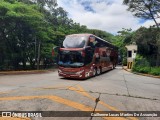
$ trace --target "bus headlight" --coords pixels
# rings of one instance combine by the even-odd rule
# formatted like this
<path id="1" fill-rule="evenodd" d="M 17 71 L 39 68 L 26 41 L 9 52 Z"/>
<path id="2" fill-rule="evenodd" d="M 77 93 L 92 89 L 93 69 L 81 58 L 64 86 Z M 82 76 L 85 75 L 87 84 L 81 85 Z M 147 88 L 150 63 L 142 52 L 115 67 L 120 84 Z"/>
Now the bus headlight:
<path id="1" fill-rule="evenodd" d="M 82 74 L 84 71 L 85 70 L 81 70 L 81 71 L 75 73 L 78 75 Z"/>

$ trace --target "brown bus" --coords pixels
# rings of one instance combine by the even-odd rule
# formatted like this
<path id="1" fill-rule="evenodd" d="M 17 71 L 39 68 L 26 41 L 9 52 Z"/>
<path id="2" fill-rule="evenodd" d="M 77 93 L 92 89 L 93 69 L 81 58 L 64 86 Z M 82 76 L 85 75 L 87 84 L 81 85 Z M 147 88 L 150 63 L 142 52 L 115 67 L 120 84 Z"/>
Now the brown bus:
<path id="1" fill-rule="evenodd" d="M 63 43 L 62 47 L 59 48 L 58 53 L 58 67 L 59 65 L 58 72 L 59 76 L 65 77 L 66 78 L 70 78 L 83 79 L 98 75 L 102 74 L 101 73 L 111 69 L 114 69 L 117 63 L 118 59 L 118 48 L 113 45 L 110 43 L 92 34 L 73 34 L 71 35 L 67 35 Z"/>

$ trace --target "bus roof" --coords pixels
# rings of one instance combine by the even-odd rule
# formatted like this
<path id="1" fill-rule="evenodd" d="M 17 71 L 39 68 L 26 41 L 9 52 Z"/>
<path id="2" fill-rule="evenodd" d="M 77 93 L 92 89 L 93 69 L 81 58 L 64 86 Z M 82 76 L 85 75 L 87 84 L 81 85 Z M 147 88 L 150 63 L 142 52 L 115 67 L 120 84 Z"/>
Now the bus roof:
<path id="1" fill-rule="evenodd" d="M 98 39 L 98 41 L 112 48 L 117 49 L 119 48 L 115 46 L 111 43 L 93 34 L 85 33 L 81 34 L 71 34 L 66 36 L 87 36 L 88 37 L 93 36 Z"/>

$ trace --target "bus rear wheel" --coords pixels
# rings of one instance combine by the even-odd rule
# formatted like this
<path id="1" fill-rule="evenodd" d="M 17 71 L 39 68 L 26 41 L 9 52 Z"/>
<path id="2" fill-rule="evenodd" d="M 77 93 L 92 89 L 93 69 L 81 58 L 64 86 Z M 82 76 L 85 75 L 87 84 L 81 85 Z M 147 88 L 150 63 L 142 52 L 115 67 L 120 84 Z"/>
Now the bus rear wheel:
<path id="1" fill-rule="evenodd" d="M 111 67 L 112 71 L 115 67 L 114 63 L 112 63 L 112 69 Z"/>
<path id="2" fill-rule="evenodd" d="M 97 69 L 95 67 L 93 71 L 93 76 L 96 76 L 97 74 Z"/>
<path id="3" fill-rule="evenodd" d="M 113 69 L 115 69 L 116 65 L 117 64 L 113 63 Z"/>
<path id="4" fill-rule="evenodd" d="M 97 75 L 100 75 L 101 73 L 101 68 L 97 68 Z"/>

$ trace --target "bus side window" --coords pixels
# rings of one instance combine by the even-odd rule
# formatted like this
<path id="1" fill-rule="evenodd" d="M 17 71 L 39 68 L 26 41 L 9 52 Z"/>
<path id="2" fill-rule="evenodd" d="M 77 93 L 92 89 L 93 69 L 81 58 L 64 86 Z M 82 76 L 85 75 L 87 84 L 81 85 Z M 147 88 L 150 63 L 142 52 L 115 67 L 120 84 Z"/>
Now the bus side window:
<path id="1" fill-rule="evenodd" d="M 93 49 L 95 46 L 93 42 L 89 42 L 88 46 L 92 47 Z"/>
<path id="2" fill-rule="evenodd" d="M 100 57 L 99 53 L 95 53 L 95 62 L 96 64 L 99 63 L 100 59 Z"/>
<path id="3" fill-rule="evenodd" d="M 90 48 L 85 50 L 86 51 L 85 64 L 88 64 L 92 62 L 93 54 L 94 53 L 93 49 Z"/>
<path id="4" fill-rule="evenodd" d="M 103 51 L 102 53 L 102 57 L 107 57 L 106 51 Z"/>
<path id="5" fill-rule="evenodd" d="M 100 59 L 99 57 L 97 58 L 95 58 L 95 62 L 96 64 L 99 63 Z"/>

